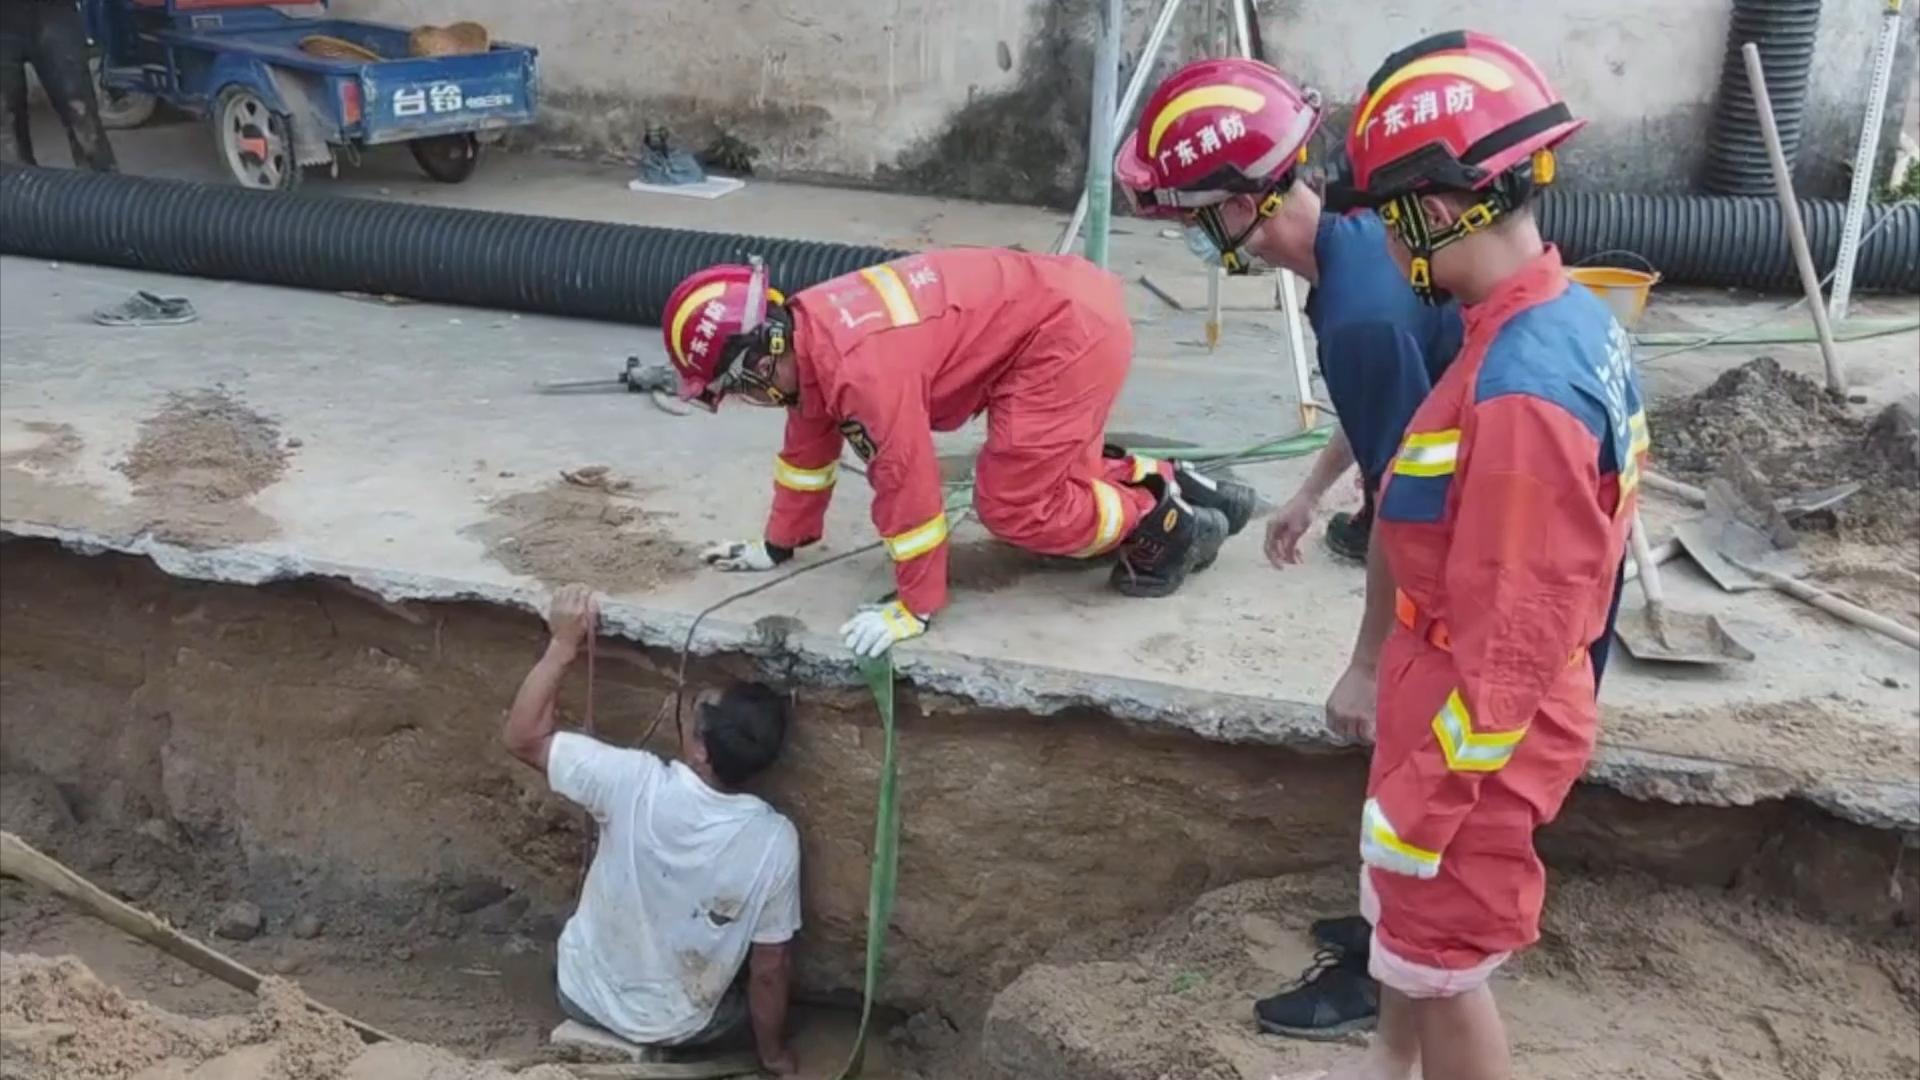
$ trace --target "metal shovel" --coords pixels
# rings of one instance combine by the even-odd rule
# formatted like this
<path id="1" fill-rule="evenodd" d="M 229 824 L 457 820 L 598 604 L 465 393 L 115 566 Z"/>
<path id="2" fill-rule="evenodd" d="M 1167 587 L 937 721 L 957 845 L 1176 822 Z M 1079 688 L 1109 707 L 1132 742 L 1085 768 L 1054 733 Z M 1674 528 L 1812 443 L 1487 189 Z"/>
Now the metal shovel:
<path id="1" fill-rule="evenodd" d="M 1715 616 L 1669 610 L 1666 605 L 1659 567 L 1646 538 L 1644 524 L 1636 510 L 1630 541 L 1645 603 L 1640 609 L 1621 609 L 1614 630 L 1629 653 L 1639 660 L 1673 663 L 1716 664 L 1754 661 L 1755 654 L 1731 635 Z"/>

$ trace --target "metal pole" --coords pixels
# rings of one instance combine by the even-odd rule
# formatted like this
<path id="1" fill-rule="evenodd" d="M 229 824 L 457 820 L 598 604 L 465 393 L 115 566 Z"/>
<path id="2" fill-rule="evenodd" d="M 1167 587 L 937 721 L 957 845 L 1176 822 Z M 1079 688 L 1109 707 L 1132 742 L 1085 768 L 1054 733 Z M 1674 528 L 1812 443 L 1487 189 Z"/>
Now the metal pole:
<path id="1" fill-rule="evenodd" d="M 1776 190 L 1792 251 L 1813 320 L 1826 368 L 1828 392 L 1838 398 L 1846 394 L 1846 381 L 1833 339 L 1817 273 L 1814 267 L 1797 201 L 1767 91 L 1764 71 L 1757 47 L 1749 41 L 1742 49 L 1754 102 L 1770 159 Z"/>
<path id="2" fill-rule="evenodd" d="M 1847 209 L 1833 282 L 1829 318 L 1836 323 L 1847 316 L 1864 217 L 1872 182 L 1873 167 L 1877 154 L 1900 23 L 1902 0 L 1887 0 L 1863 126 L 1858 143 Z"/>
<path id="3" fill-rule="evenodd" d="M 1102 0 L 1098 3 L 1100 31 L 1096 46 L 1088 149 L 1087 180 L 1083 195 L 1090 209 L 1085 256 L 1101 268 L 1109 266 L 1108 246 L 1115 147 L 1114 135 L 1119 122 L 1114 116 L 1122 15 L 1119 0 Z"/>
<path id="4" fill-rule="evenodd" d="M 1132 114 L 1183 0 L 1166 0 L 1152 28 L 1116 110 L 1113 123 L 1113 130 L 1122 130 Z M 1056 254 L 1070 253 L 1089 211 L 1089 198 L 1084 188 L 1078 202 L 1054 249 Z"/>

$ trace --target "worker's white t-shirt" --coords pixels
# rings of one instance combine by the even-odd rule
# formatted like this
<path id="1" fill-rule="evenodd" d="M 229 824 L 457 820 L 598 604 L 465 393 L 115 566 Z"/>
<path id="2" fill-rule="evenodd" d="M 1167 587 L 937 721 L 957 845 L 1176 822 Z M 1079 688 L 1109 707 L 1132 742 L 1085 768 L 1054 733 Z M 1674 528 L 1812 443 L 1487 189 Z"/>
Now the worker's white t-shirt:
<path id="1" fill-rule="evenodd" d="M 551 789 L 588 809 L 599 823 L 599 840 L 578 907 L 560 935 L 557 962 L 560 991 L 619 1036 L 640 1043 L 662 1043 L 692 1035 L 706 1025 L 747 958 L 751 944 L 778 944 L 789 940 L 801 929 L 798 833 L 786 818 L 756 796 L 716 792 L 681 762 L 668 764 L 647 751 L 617 748 L 580 734 L 556 733 L 549 747 L 548 776 Z"/>

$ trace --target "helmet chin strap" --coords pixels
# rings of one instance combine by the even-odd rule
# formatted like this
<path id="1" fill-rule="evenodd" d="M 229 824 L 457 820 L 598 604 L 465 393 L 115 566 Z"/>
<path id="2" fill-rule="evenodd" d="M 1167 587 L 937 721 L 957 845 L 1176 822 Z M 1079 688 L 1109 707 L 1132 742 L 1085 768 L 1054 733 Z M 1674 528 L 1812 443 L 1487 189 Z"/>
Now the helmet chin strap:
<path id="1" fill-rule="evenodd" d="M 715 384 L 723 393 L 740 394 L 744 391 L 757 391 L 762 403 L 772 407 L 789 407 L 797 403 L 797 395 L 782 390 L 773 379 L 774 361 L 788 353 L 791 317 L 784 306 L 776 306 L 767 312 L 763 322 L 753 329 L 737 334 L 727 342 L 728 358 Z"/>
<path id="2" fill-rule="evenodd" d="M 1230 234 L 1218 206 L 1203 207 L 1196 212 L 1196 220 L 1208 237 L 1221 252 L 1221 265 L 1231 275 L 1243 275 L 1251 272 L 1253 259 L 1244 249 L 1244 245 L 1263 224 L 1277 214 L 1284 203 L 1280 187 L 1276 185 L 1261 198 L 1254 217 L 1237 235 Z"/>
<path id="3" fill-rule="evenodd" d="M 1530 161 L 1503 174 L 1486 189 L 1483 199 L 1465 208 L 1451 224 L 1437 231 L 1430 226 L 1417 193 L 1401 194 L 1378 207 L 1379 216 L 1396 234 L 1410 254 L 1408 277 L 1413 290 L 1422 302 L 1434 307 L 1450 302 L 1452 296 L 1432 283 L 1432 258 L 1439 250 L 1489 227 L 1524 204 L 1534 188 L 1552 182 L 1556 162 L 1550 150 L 1539 150 Z"/>

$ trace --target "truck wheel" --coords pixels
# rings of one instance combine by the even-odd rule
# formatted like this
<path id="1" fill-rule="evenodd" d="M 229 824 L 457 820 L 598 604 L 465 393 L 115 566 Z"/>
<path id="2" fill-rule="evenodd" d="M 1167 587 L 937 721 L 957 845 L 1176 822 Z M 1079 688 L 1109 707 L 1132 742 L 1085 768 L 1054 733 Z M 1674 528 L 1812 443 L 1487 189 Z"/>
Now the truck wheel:
<path id="1" fill-rule="evenodd" d="M 125 130 L 139 127 L 152 117 L 159 105 L 155 95 L 134 91 L 115 90 L 105 86 L 103 78 L 103 61 L 96 56 L 90 64 L 98 107 L 104 127 L 109 130 Z"/>
<path id="2" fill-rule="evenodd" d="M 413 139 L 406 144 L 422 170 L 431 178 L 442 183 L 460 183 L 469 178 L 476 169 L 480 156 L 480 145 L 474 134 L 463 133 Z"/>
<path id="3" fill-rule="evenodd" d="M 294 157 L 290 119 L 272 110 L 253 90 L 232 85 L 220 93 L 211 114 L 216 144 L 230 173 L 242 186 L 260 190 L 291 191 L 299 187 L 303 174 Z"/>

